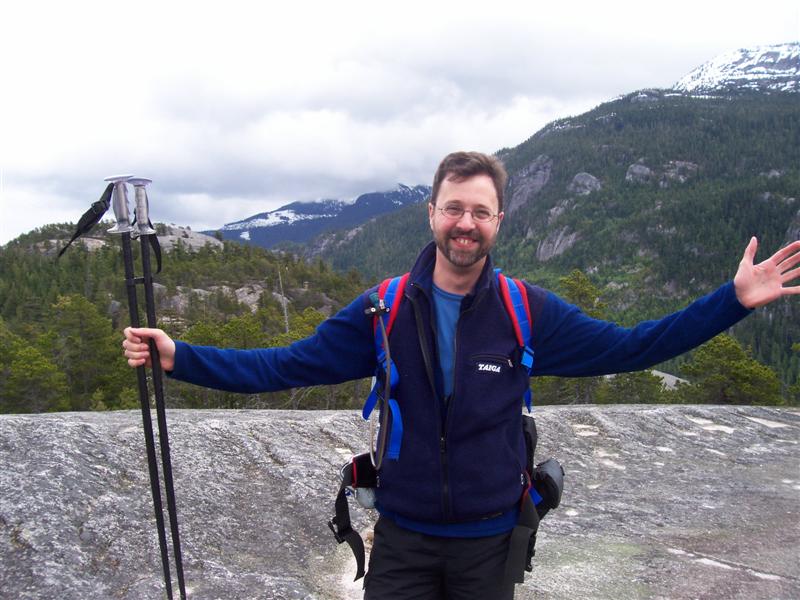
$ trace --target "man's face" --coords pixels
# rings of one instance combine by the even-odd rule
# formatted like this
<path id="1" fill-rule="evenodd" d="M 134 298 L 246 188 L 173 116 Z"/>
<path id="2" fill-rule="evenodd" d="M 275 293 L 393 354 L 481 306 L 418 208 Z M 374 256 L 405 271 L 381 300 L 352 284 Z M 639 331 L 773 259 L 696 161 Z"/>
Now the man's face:
<path id="1" fill-rule="evenodd" d="M 429 221 L 438 250 L 453 266 L 465 268 L 470 267 L 482 260 L 490 251 L 495 243 L 503 213 L 498 214 L 498 199 L 492 180 L 488 175 L 481 174 L 459 182 L 445 179 L 440 186 L 436 200 L 436 205 L 429 204 Z M 457 207 L 466 210 L 460 218 L 452 218 L 440 210 Z M 474 218 L 475 213 L 489 214 L 494 217 L 484 223 Z"/>

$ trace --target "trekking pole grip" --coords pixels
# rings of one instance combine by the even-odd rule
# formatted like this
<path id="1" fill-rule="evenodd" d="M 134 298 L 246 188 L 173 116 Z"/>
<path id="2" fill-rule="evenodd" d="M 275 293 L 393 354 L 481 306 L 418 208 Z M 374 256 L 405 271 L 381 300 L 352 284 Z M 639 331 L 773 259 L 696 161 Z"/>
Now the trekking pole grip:
<path id="1" fill-rule="evenodd" d="M 131 179 L 131 175 L 116 175 L 105 178 L 105 182 L 109 182 L 114 185 L 112 199 L 112 205 L 116 221 L 115 225 L 107 232 L 114 233 L 120 234 L 133 232 L 133 228 L 130 224 L 127 190 L 126 182 Z"/>
<path id="2" fill-rule="evenodd" d="M 136 220 L 138 227 L 139 235 L 152 235 L 157 232 L 150 226 L 149 211 L 149 203 L 145 187 L 153 181 L 149 179 L 136 177 L 129 180 L 129 183 L 134 186 Z"/>

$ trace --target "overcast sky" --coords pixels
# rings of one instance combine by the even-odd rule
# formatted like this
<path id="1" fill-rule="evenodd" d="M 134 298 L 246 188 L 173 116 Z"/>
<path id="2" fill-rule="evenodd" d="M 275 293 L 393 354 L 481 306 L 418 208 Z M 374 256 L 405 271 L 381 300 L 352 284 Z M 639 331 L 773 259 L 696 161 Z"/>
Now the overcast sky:
<path id="1" fill-rule="evenodd" d="M 354 197 L 364 192 L 427 182 L 443 154 L 458 148 L 493 152 L 520 143 L 550 121 L 583 112 L 615 96 L 648 87 L 668 87 L 702 63 L 727 50 L 800 40 L 800 4 L 797 0 L 630 2 L 509 2 L 502 0 L 483 2 L 303 2 L 287 3 L 251 2 L 39 2 L 3 2 L 0 15 L 0 244 L 43 224 L 76 220 L 101 193 L 105 175 L 128 173 L 153 178 L 150 194 L 152 220 L 188 225 L 195 229 L 213 228 L 297 200 Z"/>

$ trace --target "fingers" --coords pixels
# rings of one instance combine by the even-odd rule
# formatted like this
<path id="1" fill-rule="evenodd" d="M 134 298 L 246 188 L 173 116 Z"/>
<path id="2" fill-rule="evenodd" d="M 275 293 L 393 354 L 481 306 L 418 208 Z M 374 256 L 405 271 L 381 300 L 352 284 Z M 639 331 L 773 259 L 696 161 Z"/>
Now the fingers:
<path id="1" fill-rule="evenodd" d="M 129 363 L 132 366 L 139 366 L 132 363 L 137 361 L 137 364 L 140 360 L 143 365 L 150 356 L 148 343 L 138 342 L 134 342 L 127 339 L 123 341 L 122 346 L 124 350 L 124 356 L 129 359 Z"/>
<path id="2" fill-rule="evenodd" d="M 781 282 L 785 284 L 799 277 L 800 277 L 800 268 L 796 268 L 789 271 L 784 272 L 781 276 Z"/>
<path id="3" fill-rule="evenodd" d="M 134 341 L 142 341 L 142 339 L 157 338 L 160 336 L 167 335 L 160 329 L 154 328 L 140 327 L 136 328 L 132 327 L 125 328 L 125 337 L 134 338 L 138 338 Z"/>
<path id="4" fill-rule="evenodd" d="M 800 294 L 800 286 L 797 286 L 793 287 L 783 288 L 782 293 L 785 294 Z"/>
<path id="5" fill-rule="evenodd" d="M 147 365 L 150 357 L 149 348 L 144 332 L 145 328 L 133 328 L 129 327 L 124 330 L 125 338 L 121 344 L 124 350 L 123 354 L 128 360 L 129 367 L 137 367 Z"/>
<path id="6" fill-rule="evenodd" d="M 785 268 L 790 268 L 800 261 L 800 256 L 796 253 L 800 252 L 800 239 L 786 246 L 775 253 L 771 258 L 777 264 L 781 264 L 786 258 L 790 259 L 786 262 L 791 262 L 791 264 L 780 266 L 785 266 Z"/>

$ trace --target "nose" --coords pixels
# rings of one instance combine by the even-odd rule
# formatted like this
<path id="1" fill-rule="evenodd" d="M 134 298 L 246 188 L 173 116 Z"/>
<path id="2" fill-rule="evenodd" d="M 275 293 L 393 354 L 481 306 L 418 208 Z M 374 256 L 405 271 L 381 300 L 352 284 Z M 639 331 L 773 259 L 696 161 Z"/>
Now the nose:
<path id="1" fill-rule="evenodd" d="M 472 214 L 471 210 L 465 210 L 461 218 L 456 222 L 459 227 L 467 226 L 469 228 L 474 228 L 476 225 L 474 220 Z"/>

